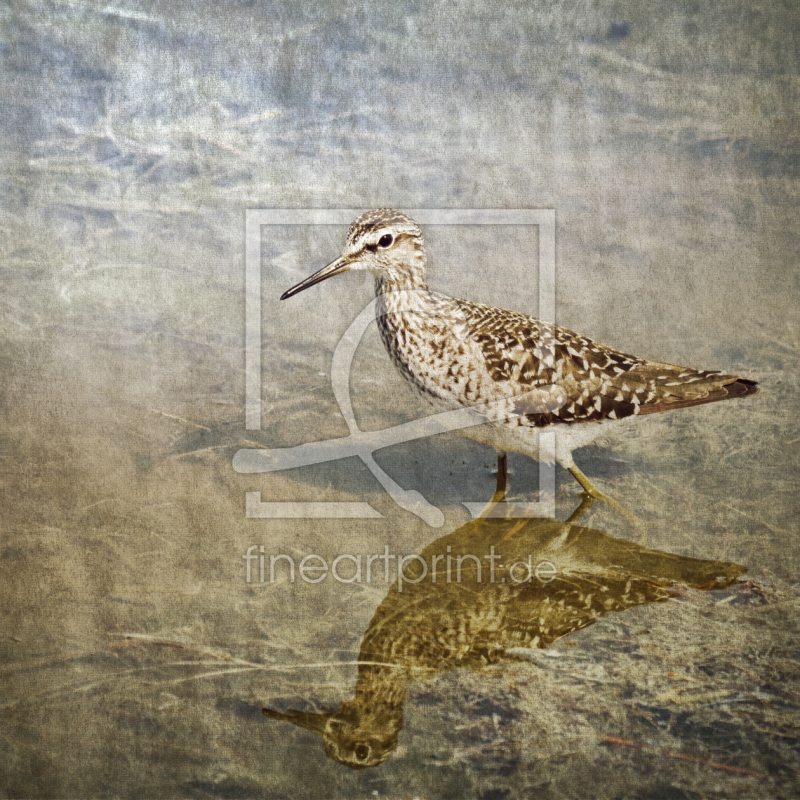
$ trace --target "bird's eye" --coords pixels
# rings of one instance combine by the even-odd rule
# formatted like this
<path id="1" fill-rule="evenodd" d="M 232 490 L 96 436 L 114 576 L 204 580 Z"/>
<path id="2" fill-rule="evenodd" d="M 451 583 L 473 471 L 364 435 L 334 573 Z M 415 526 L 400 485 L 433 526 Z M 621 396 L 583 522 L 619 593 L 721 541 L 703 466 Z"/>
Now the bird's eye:
<path id="1" fill-rule="evenodd" d="M 382 248 L 387 248 L 392 245 L 393 239 L 392 235 L 387 233 L 380 238 L 378 242 L 378 246 Z"/>
<path id="2" fill-rule="evenodd" d="M 363 744 L 357 744 L 354 751 L 357 759 L 362 762 L 367 760 L 370 754 L 370 749 L 367 745 Z"/>

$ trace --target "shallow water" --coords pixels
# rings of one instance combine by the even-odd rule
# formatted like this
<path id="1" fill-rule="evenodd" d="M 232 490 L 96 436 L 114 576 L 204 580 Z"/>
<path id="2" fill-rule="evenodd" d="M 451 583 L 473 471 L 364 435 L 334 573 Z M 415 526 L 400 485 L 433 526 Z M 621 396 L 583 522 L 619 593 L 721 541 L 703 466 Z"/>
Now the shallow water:
<path id="1" fill-rule="evenodd" d="M 732 0 L 712 5 L 578 4 L 571 9 L 465 3 L 376 6 L 223 3 L 161 4 L 17 3 L 2 9 L 0 348 L 2 461 L 0 794 L 7 797 L 521 797 L 794 797 L 798 783 L 798 447 L 798 115 L 797 12 L 790 3 L 758 7 Z M 345 228 L 276 226 L 262 231 L 262 427 L 244 430 L 244 211 L 249 208 L 366 208 L 386 205 L 401 208 L 553 208 L 556 212 L 556 321 L 620 349 L 660 361 L 739 373 L 762 384 L 756 397 L 661 414 L 651 425 L 622 430 L 575 454 L 584 473 L 643 520 L 638 525 L 597 503 L 569 528 L 542 519 L 525 522 L 519 553 L 535 554 L 544 533 L 570 536 L 549 550 L 563 580 L 644 584 L 664 602 L 641 601 L 550 642 L 520 648 L 497 624 L 489 638 L 494 660 L 477 659 L 487 609 L 535 622 L 530 599 L 469 590 L 470 602 L 432 598 L 413 585 L 431 612 L 404 611 L 394 572 L 352 582 L 289 580 L 284 559 L 269 580 L 269 555 L 320 557 L 429 554 L 453 541 L 485 547 L 488 535 L 461 503 L 489 501 L 495 485 L 493 450 L 449 432 L 378 451 L 376 461 L 403 488 L 418 491 L 445 515 L 438 529 L 399 508 L 357 458 L 265 475 L 238 475 L 231 462 L 240 447 L 286 447 L 348 434 L 330 385 L 331 357 L 340 337 L 371 297 L 371 280 L 348 274 L 280 304 L 280 293 L 339 254 Z M 385 763 L 354 771 L 327 757 L 317 733 L 264 716 L 260 710 L 323 712 L 356 701 L 360 656 L 384 609 L 400 609 L 381 641 L 403 668 L 403 721 Z M 431 288 L 531 314 L 537 311 L 537 235 L 526 229 L 426 227 Z M 422 414 L 371 330 L 358 347 L 350 389 L 360 428 L 378 431 Z M 366 501 L 383 517 L 369 520 L 270 520 L 245 518 L 245 492 L 261 492 L 261 501 Z M 456 650 L 420 661 L 431 619 L 468 629 Z M 536 463 L 510 456 L 510 493 L 515 502 L 536 499 Z M 556 516 L 565 521 L 581 503 L 574 479 L 556 471 Z M 264 546 L 267 575 L 246 580 L 246 550 Z M 687 573 L 687 558 L 724 566 L 719 575 Z M 416 619 L 420 627 L 417 651 L 406 644 Z"/>

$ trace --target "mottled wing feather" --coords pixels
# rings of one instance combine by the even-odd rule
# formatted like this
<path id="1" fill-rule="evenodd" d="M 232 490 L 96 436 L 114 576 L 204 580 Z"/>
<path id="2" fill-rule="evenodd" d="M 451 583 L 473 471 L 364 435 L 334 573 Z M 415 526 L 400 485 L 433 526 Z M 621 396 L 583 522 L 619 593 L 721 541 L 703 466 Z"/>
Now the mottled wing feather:
<path id="1" fill-rule="evenodd" d="M 646 414 L 697 405 L 756 394 L 759 390 L 757 382 L 733 376 L 710 373 L 712 379 L 716 379 L 713 386 L 703 395 L 691 397 L 679 398 L 672 396 L 668 396 L 656 402 L 644 405 L 640 409 L 639 414 Z"/>
<path id="2" fill-rule="evenodd" d="M 756 383 L 734 376 L 648 361 L 613 349 L 567 329 L 543 323 L 529 316 L 460 300 L 458 304 L 467 319 L 471 337 L 481 348 L 487 372 L 496 383 L 512 382 L 516 391 L 555 384 L 566 392 L 567 399 L 559 409 L 545 413 L 530 412 L 523 420 L 524 424 L 541 427 L 553 424 L 598 421 L 652 413 L 752 394 L 758 391 Z"/>

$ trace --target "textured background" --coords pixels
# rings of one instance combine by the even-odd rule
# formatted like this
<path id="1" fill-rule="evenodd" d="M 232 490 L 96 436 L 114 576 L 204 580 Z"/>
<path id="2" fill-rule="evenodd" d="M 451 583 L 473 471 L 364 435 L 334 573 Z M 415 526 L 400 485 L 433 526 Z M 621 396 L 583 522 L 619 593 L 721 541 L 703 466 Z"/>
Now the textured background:
<path id="1" fill-rule="evenodd" d="M 794 2 L 397 2 L 391 3 L 93 2 L 8 2 L 0 11 L 0 365 L 0 511 L 0 795 L 10 797 L 518 797 L 792 797 L 798 778 L 798 376 L 800 357 L 797 183 L 800 173 L 798 11 Z M 244 210 L 250 207 L 555 208 L 557 217 L 557 322 L 627 351 L 661 361 L 733 371 L 762 381 L 762 393 L 746 400 L 670 413 L 653 426 L 576 454 L 585 472 L 648 522 L 647 546 L 681 555 L 745 564 L 753 582 L 721 593 L 689 592 L 668 605 L 630 610 L 556 645 L 554 658 L 486 674 L 455 670 L 411 688 L 398 754 L 379 769 L 354 773 L 326 759 L 315 735 L 262 717 L 261 705 L 337 704 L 352 695 L 357 649 L 386 585 L 245 585 L 241 554 L 253 543 L 272 553 L 416 552 L 468 520 L 460 501 L 490 497 L 494 453 L 453 435 L 407 444 L 378 454 L 380 463 L 406 488 L 417 488 L 446 512 L 438 533 L 399 510 L 355 460 L 263 478 L 233 473 L 231 455 L 246 440 L 279 447 L 346 433 L 328 382 L 331 355 L 338 338 L 372 294 L 366 276 L 346 275 L 279 305 L 279 293 L 338 254 L 346 230 L 283 228 L 264 233 L 264 427 L 244 432 Z M 426 229 L 433 289 L 535 313 L 535 242 L 527 231 Z M 352 378 L 354 402 L 364 428 L 380 428 L 420 414 L 371 332 L 361 346 Z M 270 499 L 368 499 L 385 517 L 368 523 L 245 521 L 244 491 Z M 589 524 L 614 536 L 636 540 L 640 532 L 608 508 L 595 507 Z M 511 459 L 512 491 L 530 500 L 536 469 L 523 457 Z M 562 519 L 578 504 L 571 477 L 558 472 L 558 509 Z"/>

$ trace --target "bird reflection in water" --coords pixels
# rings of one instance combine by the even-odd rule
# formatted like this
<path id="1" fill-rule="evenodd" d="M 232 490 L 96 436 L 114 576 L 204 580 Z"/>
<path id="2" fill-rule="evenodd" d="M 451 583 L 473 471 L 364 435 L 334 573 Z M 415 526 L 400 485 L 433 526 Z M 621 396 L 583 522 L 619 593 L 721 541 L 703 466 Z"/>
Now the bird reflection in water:
<path id="1" fill-rule="evenodd" d="M 362 641 L 354 699 L 345 702 L 335 711 L 322 712 L 262 710 L 271 719 L 287 721 L 320 734 L 328 757 L 354 769 L 380 765 L 396 748 L 402 725 L 407 686 L 455 668 L 480 669 L 521 659 L 513 648 L 546 648 L 558 639 L 590 625 L 603 616 L 645 604 L 665 602 L 677 594 L 675 584 L 700 590 L 723 589 L 747 570 L 734 563 L 689 558 L 649 549 L 576 524 L 592 503 L 587 496 L 579 508 L 565 523 L 552 519 L 478 518 L 432 543 L 419 554 L 428 566 L 436 555 L 455 559 L 459 554 L 474 554 L 482 565 L 480 571 L 474 559 L 462 559 L 460 581 L 453 566 L 450 583 L 440 570 L 434 583 L 430 574 L 413 584 L 424 572 L 418 560 L 408 563 L 405 572 L 410 582 L 395 583 L 379 606 Z M 551 563 L 542 581 L 531 575 L 517 563 Z M 493 581 L 488 569 L 491 552 L 502 557 L 495 562 Z"/>

